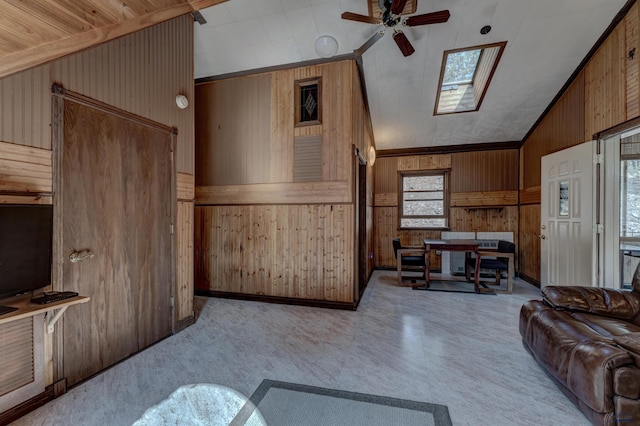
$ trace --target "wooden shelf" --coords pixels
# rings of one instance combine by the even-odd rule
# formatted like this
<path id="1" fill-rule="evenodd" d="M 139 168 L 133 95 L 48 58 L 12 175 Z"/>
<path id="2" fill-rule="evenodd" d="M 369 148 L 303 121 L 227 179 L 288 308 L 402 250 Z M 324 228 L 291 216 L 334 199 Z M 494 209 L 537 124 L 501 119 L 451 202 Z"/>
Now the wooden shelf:
<path id="1" fill-rule="evenodd" d="M 477 210 L 483 210 L 494 209 L 498 211 L 499 212 L 500 212 L 505 208 L 502 206 L 472 206 L 470 207 L 465 207 L 463 208 L 465 212 L 469 212 Z"/>
<path id="2" fill-rule="evenodd" d="M 88 302 L 91 297 L 83 296 L 78 296 L 47 304 L 35 304 L 30 302 L 30 296 L 12 299 L 0 302 L 0 305 L 14 307 L 19 309 L 6 314 L 0 315 L 0 325 L 13 321 L 45 313 L 46 317 L 47 333 L 53 333 L 55 324 L 69 306 Z"/>

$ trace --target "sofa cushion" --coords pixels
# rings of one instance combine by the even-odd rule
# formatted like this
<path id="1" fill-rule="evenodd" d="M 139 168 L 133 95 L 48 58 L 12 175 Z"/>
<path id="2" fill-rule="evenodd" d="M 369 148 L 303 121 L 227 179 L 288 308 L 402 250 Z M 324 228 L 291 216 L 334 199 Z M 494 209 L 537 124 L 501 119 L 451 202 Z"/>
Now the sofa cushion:
<path id="1" fill-rule="evenodd" d="M 640 293 L 633 291 L 629 291 L 587 287 L 580 287 L 572 286 L 568 287 L 558 286 L 548 286 L 541 289 L 545 302 L 556 308 L 577 311 L 585 312 L 633 321 L 639 317 L 640 311 Z"/>
<path id="2" fill-rule="evenodd" d="M 570 315 L 575 319 L 587 325 L 592 328 L 598 333 L 608 338 L 612 339 L 617 336 L 635 332 L 640 332 L 640 327 L 634 323 L 616 318 L 609 317 L 585 313 L 575 312 Z"/>
<path id="3" fill-rule="evenodd" d="M 572 317 L 569 312 L 556 310 L 545 306 L 540 301 L 531 301 L 524 304 L 521 310 L 521 333 L 530 350 L 541 365 L 555 378 L 563 383 L 567 383 L 568 374 L 574 348 L 581 342 L 588 341 L 612 343 L 612 340 L 599 335 L 596 331 Z"/>

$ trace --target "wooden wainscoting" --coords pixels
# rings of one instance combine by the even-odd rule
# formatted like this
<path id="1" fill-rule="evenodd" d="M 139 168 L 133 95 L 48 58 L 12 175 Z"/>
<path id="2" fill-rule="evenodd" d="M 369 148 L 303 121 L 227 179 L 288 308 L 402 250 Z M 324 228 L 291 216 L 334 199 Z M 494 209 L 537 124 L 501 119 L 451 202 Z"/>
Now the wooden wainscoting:
<path id="1" fill-rule="evenodd" d="M 352 205 L 267 205 L 263 206 L 199 206 L 195 208 L 196 231 L 200 237 L 196 240 L 196 286 L 198 290 L 323 301 L 352 303 L 354 296 L 354 209 Z"/>
<path id="2" fill-rule="evenodd" d="M 520 272 L 530 280 L 539 283 L 540 281 L 540 240 L 538 236 L 540 233 L 540 204 L 532 204 L 520 206 L 520 246 L 518 251 Z"/>
<path id="3" fill-rule="evenodd" d="M 194 289 L 194 203 L 190 202 L 178 201 L 176 217 L 177 227 L 176 231 L 177 243 L 177 266 L 175 311 L 176 329 L 179 330 L 190 324 L 195 320 L 193 303 Z"/>
<path id="4" fill-rule="evenodd" d="M 195 187 L 195 178 L 192 174 L 177 173 L 177 195 L 178 199 L 176 217 L 176 238 L 177 264 L 175 312 L 176 332 L 195 322 L 193 301 L 194 291 L 194 209 Z"/>

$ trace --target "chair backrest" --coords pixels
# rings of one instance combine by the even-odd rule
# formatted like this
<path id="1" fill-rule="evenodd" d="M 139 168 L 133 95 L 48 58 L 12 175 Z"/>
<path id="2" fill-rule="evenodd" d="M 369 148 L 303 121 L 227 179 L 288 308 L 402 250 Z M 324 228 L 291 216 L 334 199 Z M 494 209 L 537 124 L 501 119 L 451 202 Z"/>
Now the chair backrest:
<path id="1" fill-rule="evenodd" d="M 400 238 L 394 238 L 392 241 L 394 253 L 394 257 L 397 258 L 397 250 L 402 248 Z"/>
<path id="2" fill-rule="evenodd" d="M 511 242 L 503 240 L 499 240 L 498 243 L 497 251 L 503 253 L 515 253 L 515 244 Z"/>

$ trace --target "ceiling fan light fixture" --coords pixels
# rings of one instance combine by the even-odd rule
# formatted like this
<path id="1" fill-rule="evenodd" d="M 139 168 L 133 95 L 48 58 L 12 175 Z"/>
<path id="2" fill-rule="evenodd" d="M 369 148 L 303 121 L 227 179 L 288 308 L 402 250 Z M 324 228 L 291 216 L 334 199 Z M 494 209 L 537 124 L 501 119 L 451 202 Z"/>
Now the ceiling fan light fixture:
<path id="1" fill-rule="evenodd" d="M 337 40 L 333 37 L 329 35 L 321 35 L 316 39 L 314 47 L 316 52 L 320 57 L 327 58 L 331 58 L 337 53 L 338 49 L 338 44 Z"/>

